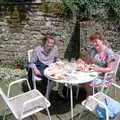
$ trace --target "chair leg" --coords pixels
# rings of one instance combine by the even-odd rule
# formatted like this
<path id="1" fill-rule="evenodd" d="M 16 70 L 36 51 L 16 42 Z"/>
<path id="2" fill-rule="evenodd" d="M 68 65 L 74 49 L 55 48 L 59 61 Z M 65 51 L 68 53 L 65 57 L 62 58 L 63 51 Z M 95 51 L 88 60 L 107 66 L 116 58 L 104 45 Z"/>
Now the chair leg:
<path id="1" fill-rule="evenodd" d="M 47 107 L 46 109 L 48 116 L 48 120 L 52 120 L 51 119 L 50 113 Z"/>
<path id="2" fill-rule="evenodd" d="M 3 120 L 5 120 L 6 114 L 9 109 L 8 109 L 6 105 L 5 111 L 3 116 Z"/>
<path id="3" fill-rule="evenodd" d="M 5 117 L 7 112 L 5 111 L 4 113 L 3 120 L 5 120 Z"/>

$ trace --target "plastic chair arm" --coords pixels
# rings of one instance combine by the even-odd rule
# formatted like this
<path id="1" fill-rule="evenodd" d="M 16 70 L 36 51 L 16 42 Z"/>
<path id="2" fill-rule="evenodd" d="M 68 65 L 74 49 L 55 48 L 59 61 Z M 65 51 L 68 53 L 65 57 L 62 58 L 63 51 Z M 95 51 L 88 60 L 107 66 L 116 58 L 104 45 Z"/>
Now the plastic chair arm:
<path id="1" fill-rule="evenodd" d="M 112 83 L 113 86 L 119 88 L 120 90 L 120 86 L 114 83 Z"/>

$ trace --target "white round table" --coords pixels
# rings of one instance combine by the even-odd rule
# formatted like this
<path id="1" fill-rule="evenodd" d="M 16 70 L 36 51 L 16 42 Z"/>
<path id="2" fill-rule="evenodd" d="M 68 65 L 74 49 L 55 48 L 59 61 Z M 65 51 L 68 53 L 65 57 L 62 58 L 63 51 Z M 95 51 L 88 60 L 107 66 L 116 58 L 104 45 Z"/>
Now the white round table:
<path id="1" fill-rule="evenodd" d="M 90 71 L 92 72 L 83 72 L 77 71 L 68 75 L 65 79 L 59 79 L 61 80 L 56 79 L 48 74 L 49 73 L 51 68 L 49 68 L 49 67 L 45 69 L 44 74 L 48 79 L 58 83 L 67 84 L 69 86 L 70 90 L 70 94 L 71 108 L 71 120 L 73 120 L 73 95 L 72 86 L 86 83 L 94 81 L 97 77 L 98 75 L 98 73 L 96 72 Z M 94 90 L 94 85 L 93 87 L 93 92 Z M 48 86 L 47 88 L 49 88 Z"/>

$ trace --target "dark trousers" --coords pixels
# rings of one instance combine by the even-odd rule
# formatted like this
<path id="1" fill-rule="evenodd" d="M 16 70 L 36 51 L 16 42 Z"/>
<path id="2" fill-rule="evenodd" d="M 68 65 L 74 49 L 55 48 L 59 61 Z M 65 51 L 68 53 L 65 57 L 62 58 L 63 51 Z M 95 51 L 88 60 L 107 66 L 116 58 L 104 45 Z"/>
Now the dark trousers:
<path id="1" fill-rule="evenodd" d="M 39 61 L 35 62 L 36 66 L 40 72 L 41 74 L 42 75 L 36 77 L 40 77 L 42 80 L 43 86 L 43 90 L 41 91 L 44 95 L 45 94 L 48 82 L 48 80 L 44 75 L 44 71 L 47 66 L 48 68 L 48 66 L 44 64 Z M 32 69 L 30 68 L 28 68 L 28 79 L 31 89 L 33 89 L 33 85 L 32 74 Z"/>

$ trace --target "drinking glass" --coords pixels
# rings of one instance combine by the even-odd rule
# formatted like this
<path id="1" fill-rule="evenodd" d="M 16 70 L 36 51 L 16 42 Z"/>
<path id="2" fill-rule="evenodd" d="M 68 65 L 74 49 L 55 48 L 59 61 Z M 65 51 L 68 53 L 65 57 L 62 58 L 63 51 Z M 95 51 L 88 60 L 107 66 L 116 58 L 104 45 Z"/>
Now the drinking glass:
<path id="1" fill-rule="evenodd" d="M 72 73 L 74 73 L 75 72 L 77 67 L 76 63 L 75 58 L 72 58 L 70 62 L 70 68 Z"/>

